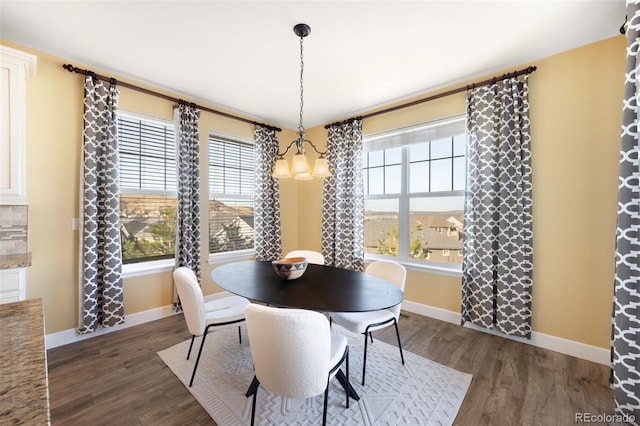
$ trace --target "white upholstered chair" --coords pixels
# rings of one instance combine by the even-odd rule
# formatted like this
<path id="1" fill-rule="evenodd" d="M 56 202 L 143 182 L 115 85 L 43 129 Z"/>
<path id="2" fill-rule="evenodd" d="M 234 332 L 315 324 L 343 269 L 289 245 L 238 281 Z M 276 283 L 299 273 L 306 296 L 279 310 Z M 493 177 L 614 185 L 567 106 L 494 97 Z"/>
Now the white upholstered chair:
<path id="1" fill-rule="evenodd" d="M 404 358 L 398 328 L 398 322 L 401 309 L 401 303 L 396 306 L 382 310 L 367 312 L 334 312 L 330 313 L 330 320 L 353 332 L 364 334 L 364 349 L 362 379 L 362 384 L 364 387 L 365 381 L 366 362 L 367 350 L 367 336 L 373 341 L 371 333 L 394 324 L 402 362 L 404 366 Z M 400 290 L 404 292 L 406 277 L 406 269 L 398 262 L 382 260 L 373 262 L 364 270 L 367 273 L 383 279 L 397 286 Z"/>
<path id="2" fill-rule="evenodd" d="M 276 395 L 292 398 L 308 398 L 324 393 L 323 424 L 326 424 L 327 401 L 329 380 L 336 375 L 343 362 L 346 362 L 346 381 L 348 389 L 348 349 L 347 340 L 344 336 L 331 333 L 329 322 L 323 314 L 309 310 L 277 308 L 254 304 L 250 304 L 246 309 L 245 313 L 250 345 L 256 375 L 247 396 L 253 394 L 253 406 L 250 424 L 254 424 L 257 394 L 260 385 Z M 349 408 L 349 396 L 347 391 L 346 407 Z"/>
<path id="3" fill-rule="evenodd" d="M 316 251 L 306 250 L 293 250 L 286 254 L 284 258 L 299 257 L 306 257 L 308 262 L 314 264 L 324 265 L 325 263 L 324 256 L 320 253 Z"/>
<path id="4" fill-rule="evenodd" d="M 174 271 L 173 276 L 189 331 L 193 335 L 187 356 L 189 358 L 196 336 L 202 336 L 201 343 L 188 387 L 192 386 L 206 337 L 211 328 L 215 327 L 238 326 L 239 340 L 241 340 L 239 323 L 245 320 L 244 311 L 249 301 L 241 296 L 228 296 L 205 303 L 204 298 L 195 273 L 187 267 L 179 267 Z"/>

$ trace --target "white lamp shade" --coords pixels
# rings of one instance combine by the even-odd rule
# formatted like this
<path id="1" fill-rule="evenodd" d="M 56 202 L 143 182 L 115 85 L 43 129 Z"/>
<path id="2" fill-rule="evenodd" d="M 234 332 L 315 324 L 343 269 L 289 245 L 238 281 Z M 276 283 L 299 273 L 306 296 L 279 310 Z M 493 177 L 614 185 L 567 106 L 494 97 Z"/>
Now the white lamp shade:
<path id="1" fill-rule="evenodd" d="M 301 173 L 295 174 L 294 179 L 299 180 L 312 180 L 312 177 L 310 173 L 308 172 L 303 172 L 305 173 Z"/>
<path id="2" fill-rule="evenodd" d="M 282 158 L 277 160 L 274 169 L 274 173 L 273 171 L 272 177 L 280 179 L 281 178 L 288 178 L 292 176 L 289 170 L 289 167 L 287 162 L 286 159 Z"/>
<path id="3" fill-rule="evenodd" d="M 293 164 L 292 168 L 293 174 L 297 176 L 298 174 L 305 173 L 310 174 L 310 169 L 308 163 L 304 154 L 302 153 L 296 153 L 293 158 Z"/>
<path id="4" fill-rule="evenodd" d="M 314 169 L 312 175 L 312 176 L 317 177 L 327 177 L 331 176 L 327 160 L 322 157 L 315 160 Z"/>

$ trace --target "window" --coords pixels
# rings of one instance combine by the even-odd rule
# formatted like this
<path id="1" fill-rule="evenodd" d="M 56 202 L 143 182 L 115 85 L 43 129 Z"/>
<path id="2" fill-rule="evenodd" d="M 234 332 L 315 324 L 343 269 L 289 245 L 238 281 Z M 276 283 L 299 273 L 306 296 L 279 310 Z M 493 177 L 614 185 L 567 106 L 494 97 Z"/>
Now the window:
<path id="1" fill-rule="evenodd" d="M 175 230 L 177 201 L 176 188 L 175 144 L 173 124 L 169 122 L 121 112 L 118 115 L 118 134 L 120 161 L 120 222 L 123 264 L 162 259 L 173 258 L 175 250 Z"/>
<path id="2" fill-rule="evenodd" d="M 363 172 L 365 191 L 365 255 L 372 258 L 392 257 L 399 261 L 454 270 L 458 270 L 463 259 L 455 254 L 462 251 L 463 225 L 463 211 L 465 180 L 465 119 L 463 115 L 366 137 L 364 141 Z"/>
<path id="3" fill-rule="evenodd" d="M 209 139 L 209 250 L 211 254 L 225 253 L 253 249 L 254 245 L 254 202 L 253 198 L 254 180 L 254 153 L 252 141 L 212 134 Z"/>

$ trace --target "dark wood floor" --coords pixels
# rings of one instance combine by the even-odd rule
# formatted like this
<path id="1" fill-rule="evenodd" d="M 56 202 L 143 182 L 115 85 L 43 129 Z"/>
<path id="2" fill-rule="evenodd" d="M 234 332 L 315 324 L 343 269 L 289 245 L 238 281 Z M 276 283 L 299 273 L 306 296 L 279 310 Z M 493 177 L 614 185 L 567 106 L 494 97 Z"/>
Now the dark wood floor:
<path id="1" fill-rule="evenodd" d="M 613 396 L 608 384 L 609 370 L 605 366 L 403 311 L 400 326 L 403 345 L 406 350 L 461 371 L 473 374 L 471 385 L 455 421 L 456 425 L 574 425 L 575 413 L 605 414 L 613 412 Z M 156 352 L 190 338 L 182 314 L 171 317 L 57 348 L 48 351 L 50 405 L 52 425 L 211 425 L 215 424 L 186 388 L 163 363 Z M 396 340 L 392 329 L 388 329 L 373 335 L 394 345 Z"/>

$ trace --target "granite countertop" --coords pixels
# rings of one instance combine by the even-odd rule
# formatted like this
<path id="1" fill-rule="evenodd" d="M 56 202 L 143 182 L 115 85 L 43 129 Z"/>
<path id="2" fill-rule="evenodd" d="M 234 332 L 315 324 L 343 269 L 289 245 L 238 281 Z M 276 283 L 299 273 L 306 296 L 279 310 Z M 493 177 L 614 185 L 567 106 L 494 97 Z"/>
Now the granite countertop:
<path id="1" fill-rule="evenodd" d="M 0 270 L 18 268 L 27 267 L 31 265 L 31 252 L 25 253 L 9 255 L 0 255 Z"/>
<path id="2" fill-rule="evenodd" d="M 47 371 L 45 343 L 43 307 L 41 299 L 31 299 L 19 302 L 0 304 L 0 424 L 15 424 L 50 425 Z"/>

